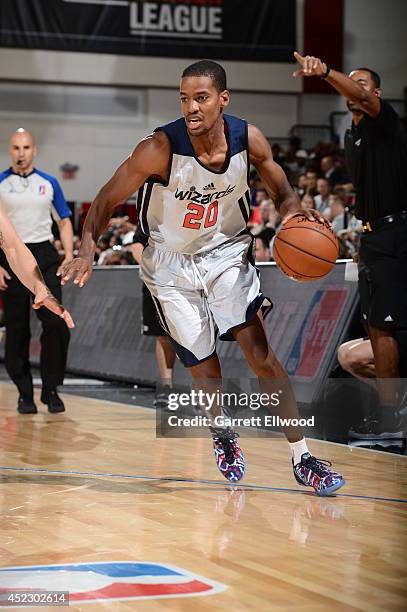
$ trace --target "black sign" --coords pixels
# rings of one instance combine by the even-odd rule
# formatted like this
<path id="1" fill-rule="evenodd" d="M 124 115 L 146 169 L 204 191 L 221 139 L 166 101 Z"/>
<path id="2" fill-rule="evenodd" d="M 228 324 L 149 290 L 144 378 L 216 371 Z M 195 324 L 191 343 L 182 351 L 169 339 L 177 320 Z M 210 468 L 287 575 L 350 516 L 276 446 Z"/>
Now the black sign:
<path id="1" fill-rule="evenodd" d="M 295 0 L 56 0 L 0 0 L 0 46 L 85 52 L 96 52 L 132 55 L 197 58 L 202 57 L 224 60 L 291 62 L 295 44 L 296 30 Z"/>

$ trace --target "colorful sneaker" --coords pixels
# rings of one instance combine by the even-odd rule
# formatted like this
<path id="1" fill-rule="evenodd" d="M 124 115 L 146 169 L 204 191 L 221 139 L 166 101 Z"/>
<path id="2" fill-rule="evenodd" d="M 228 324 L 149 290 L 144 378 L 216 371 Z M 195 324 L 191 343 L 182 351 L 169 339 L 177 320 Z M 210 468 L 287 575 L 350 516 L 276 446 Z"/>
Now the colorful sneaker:
<path id="1" fill-rule="evenodd" d="M 217 429 L 210 427 L 212 436 L 216 462 L 219 470 L 226 479 L 232 482 L 240 481 L 245 476 L 245 460 L 244 455 L 237 442 L 238 434 L 228 427 L 225 429 Z"/>
<path id="2" fill-rule="evenodd" d="M 312 456 L 308 453 L 304 453 L 301 458 L 301 462 L 293 466 L 293 470 L 295 478 L 299 484 L 313 487 L 318 496 L 328 496 L 332 494 L 344 485 L 345 481 L 341 474 L 333 472 L 329 469 L 332 464 L 328 461 L 324 461 Z"/>

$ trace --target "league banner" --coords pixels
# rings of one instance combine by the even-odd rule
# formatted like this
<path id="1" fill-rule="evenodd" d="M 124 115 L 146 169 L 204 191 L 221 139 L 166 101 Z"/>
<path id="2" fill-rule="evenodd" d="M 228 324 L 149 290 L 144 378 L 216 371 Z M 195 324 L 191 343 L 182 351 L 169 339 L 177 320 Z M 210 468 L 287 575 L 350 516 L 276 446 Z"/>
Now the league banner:
<path id="1" fill-rule="evenodd" d="M 0 4 L 0 47 L 9 47 L 132 55 L 197 58 L 202 57 L 224 60 L 291 62 L 296 40 L 296 0 L 141 0 L 2 0 Z"/>

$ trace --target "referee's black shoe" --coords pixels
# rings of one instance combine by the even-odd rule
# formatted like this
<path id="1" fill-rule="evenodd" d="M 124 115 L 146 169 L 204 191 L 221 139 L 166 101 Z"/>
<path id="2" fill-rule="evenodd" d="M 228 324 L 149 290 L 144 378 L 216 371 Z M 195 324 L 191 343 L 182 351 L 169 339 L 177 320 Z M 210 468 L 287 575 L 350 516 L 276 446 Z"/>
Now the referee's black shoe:
<path id="1" fill-rule="evenodd" d="M 65 407 L 63 402 L 57 393 L 55 389 L 53 390 L 45 391 L 43 390 L 41 394 L 41 402 L 47 405 L 49 413 L 60 413 L 65 411 Z"/>
<path id="2" fill-rule="evenodd" d="M 38 411 L 36 406 L 32 398 L 28 398 L 21 395 L 20 394 L 18 400 L 17 411 L 21 414 L 36 414 Z"/>

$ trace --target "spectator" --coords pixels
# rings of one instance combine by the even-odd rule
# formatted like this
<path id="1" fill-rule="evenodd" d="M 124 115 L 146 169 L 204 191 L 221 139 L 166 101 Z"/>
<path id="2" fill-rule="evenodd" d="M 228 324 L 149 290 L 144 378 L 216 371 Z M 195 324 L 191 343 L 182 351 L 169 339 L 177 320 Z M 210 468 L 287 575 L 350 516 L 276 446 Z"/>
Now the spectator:
<path id="1" fill-rule="evenodd" d="M 307 181 L 306 174 L 302 173 L 298 175 L 297 182 L 295 189 L 297 192 L 300 198 L 303 196 L 306 191 L 307 185 Z"/>
<path id="2" fill-rule="evenodd" d="M 331 189 L 333 189 L 336 185 L 345 183 L 349 183 L 349 179 L 344 168 L 339 167 L 335 165 L 333 157 L 330 155 L 321 158 L 321 170 L 324 176 L 329 182 Z"/>
<path id="3" fill-rule="evenodd" d="M 268 200 L 269 196 L 265 188 L 260 188 L 256 190 L 255 195 L 255 206 L 260 206 L 260 204 L 264 201 Z"/>
<path id="4" fill-rule="evenodd" d="M 329 198 L 331 191 L 329 182 L 327 178 L 324 177 L 317 180 L 317 194 L 315 197 L 315 206 L 316 210 L 322 214 L 328 208 L 329 204 Z"/>
<path id="5" fill-rule="evenodd" d="M 313 196 L 307 193 L 305 194 L 304 194 L 301 200 L 301 205 L 304 210 L 316 209 L 315 203 L 315 200 Z"/>
<path id="6" fill-rule="evenodd" d="M 133 239 L 136 226 L 129 221 L 129 216 L 116 217 L 118 216 L 112 218 L 109 222 L 109 228 L 114 234 L 120 238 L 120 244 L 125 245 L 132 244 Z"/>
<path id="7" fill-rule="evenodd" d="M 342 230 L 346 229 L 347 223 L 345 213 L 345 203 L 343 199 L 340 195 L 336 194 L 332 194 L 329 199 L 329 204 L 332 228 L 336 235 Z"/>
<path id="8" fill-rule="evenodd" d="M 271 262 L 270 242 L 268 234 L 266 231 L 262 231 L 256 236 L 255 241 L 255 262 Z"/>
<path id="9" fill-rule="evenodd" d="M 308 170 L 306 173 L 306 193 L 309 194 L 314 197 L 318 193 L 317 190 L 317 184 L 318 174 L 316 170 Z"/>
<path id="10" fill-rule="evenodd" d="M 268 237 L 269 242 L 275 234 L 275 226 L 277 219 L 278 214 L 272 201 L 268 199 L 262 201 L 259 207 L 260 217 L 260 222 L 255 225 L 254 226 L 251 231 L 254 236 L 258 235 L 262 232 L 266 232 Z"/>

